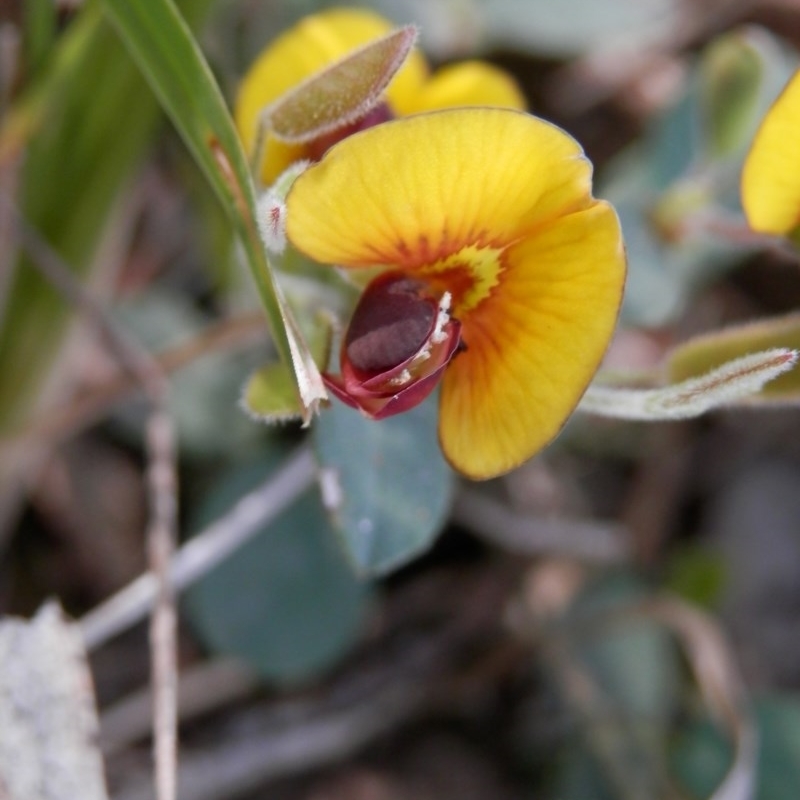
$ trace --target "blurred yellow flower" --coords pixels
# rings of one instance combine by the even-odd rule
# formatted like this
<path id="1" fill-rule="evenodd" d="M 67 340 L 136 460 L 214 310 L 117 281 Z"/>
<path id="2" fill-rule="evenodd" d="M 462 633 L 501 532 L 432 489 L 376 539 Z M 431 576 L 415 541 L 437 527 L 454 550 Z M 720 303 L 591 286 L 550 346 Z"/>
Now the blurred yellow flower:
<path id="1" fill-rule="evenodd" d="M 294 246 L 317 262 L 351 268 L 383 267 L 385 271 L 366 289 L 342 344 L 342 376 L 325 376 L 334 394 L 374 419 L 401 411 L 422 400 L 442 377 L 439 432 L 442 449 L 453 467 L 475 479 L 490 478 L 518 466 L 553 439 L 573 411 L 601 361 L 615 325 L 625 277 L 625 258 L 620 226 L 612 206 L 591 196 L 591 166 L 577 143 L 556 126 L 522 112 L 496 108 L 464 108 L 422 114 L 373 127 L 344 139 L 297 179 L 287 197 L 287 236 Z"/>
<path id="2" fill-rule="evenodd" d="M 790 234 L 800 226 L 800 70 L 789 82 L 764 119 L 755 137 L 744 164 L 741 187 L 742 203 L 748 222 L 754 230 L 764 233 L 780 235 Z"/>
<path id="3" fill-rule="evenodd" d="M 335 8 L 303 19 L 266 48 L 245 75 L 239 91 L 234 110 L 235 120 L 247 152 L 251 152 L 255 143 L 259 117 L 263 109 L 301 82 L 357 48 L 390 32 L 394 26 L 381 16 L 363 9 Z M 415 48 L 386 91 L 386 112 L 389 117 L 448 107 L 472 105 L 488 105 L 525 109 L 525 100 L 513 79 L 503 71 L 487 63 L 476 61 L 463 62 L 440 70 L 431 76 L 424 57 Z M 269 138 L 261 171 L 262 182 L 269 186 L 292 161 L 319 155 L 306 145 L 292 145 Z"/>

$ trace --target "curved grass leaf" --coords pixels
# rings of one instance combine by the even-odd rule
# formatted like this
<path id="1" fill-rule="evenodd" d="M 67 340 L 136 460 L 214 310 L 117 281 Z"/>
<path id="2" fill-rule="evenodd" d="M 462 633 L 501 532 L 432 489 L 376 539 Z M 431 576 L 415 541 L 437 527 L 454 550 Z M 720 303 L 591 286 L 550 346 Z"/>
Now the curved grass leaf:
<path id="1" fill-rule="evenodd" d="M 220 90 L 193 36 L 171 0 L 149 0 L 145 3 L 126 0 L 103 0 L 103 5 L 132 55 L 226 209 L 241 240 L 247 261 L 254 278 L 278 351 L 286 363 L 293 366 L 305 420 L 309 420 L 319 402 L 327 396 L 318 370 L 303 340 L 302 335 L 283 298 L 267 259 L 257 226 L 255 190 L 241 144 Z"/>
<path id="2" fill-rule="evenodd" d="M 10 110 L 0 131 L 0 163 L 7 167 L 25 146 L 25 158 L 19 173 L 18 209 L 25 222 L 74 270 L 75 277 L 83 282 L 94 268 L 97 249 L 127 181 L 142 158 L 154 132 L 159 110 L 150 91 L 94 4 L 84 7 L 41 66 L 36 81 L 29 85 Z M 64 299 L 34 268 L 28 257 L 18 257 L 5 283 L 0 328 L 0 430 L 8 430 L 38 406 L 42 386 L 64 342 L 70 309 Z M 184 0 L 183 4 L 194 20 L 201 19 L 211 0 Z"/>

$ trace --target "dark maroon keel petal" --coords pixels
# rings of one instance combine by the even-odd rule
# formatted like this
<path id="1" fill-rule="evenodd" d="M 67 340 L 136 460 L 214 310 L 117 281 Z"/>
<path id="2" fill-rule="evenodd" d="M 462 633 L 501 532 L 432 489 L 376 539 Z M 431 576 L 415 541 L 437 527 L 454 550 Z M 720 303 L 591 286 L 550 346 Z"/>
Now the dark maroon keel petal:
<path id="1" fill-rule="evenodd" d="M 343 345 L 342 360 L 348 362 L 359 377 L 365 379 L 384 374 L 405 364 L 423 348 L 433 333 L 437 318 L 438 300 L 429 293 L 425 284 L 396 272 L 387 272 L 374 279 L 364 291 L 353 313 Z"/>
<path id="2" fill-rule="evenodd" d="M 381 419 L 409 410 L 419 404 L 433 391 L 449 362 L 459 350 L 461 342 L 461 323 L 448 315 L 450 299 L 449 294 L 438 299 L 424 282 L 397 272 L 389 272 L 378 276 L 367 287 L 357 305 L 342 344 L 340 355 L 341 375 L 323 374 L 323 379 L 333 395 L 371 419 Z"/>
<path id="3" fill-rule="evenodd" d="M 338 376 L 322 373 L 323 382 L 326 388 L 337 398 L 352 408 L 360 408 L 356 401 L 348 392 L 344 384 Z"/>
<path id="4" fill-rule="evenodd" d="M 397 367 L 387 372 L 359 382 L 361 387 L 367 391 L 384 393 L 390 391 L 397 392 L 399 387 L 405 386 L 439 372 L 446 366 L 458 350 L 460 343 L 460 323 L 456 320 L 450 320 L 443 329 L 444 339 L 436 344 L 430 344 L 427 358 L 421 359 L 413 357 Z M 345 365 L 344 374 L 345 382 L 353 382 L 353 376 Z M 407 372 L 407 380 L 400 382 L 403 372 Z"/>
<path id="5" fill-rule="evenodd" d="M 438 384 L 441 377 L 441 371 L 421 380 L 408 387 L 398 394 L 388 399 L 380 410 L 372 413 L 372 418 L 376 420 L 386 419 L 391 416 L 408 411 L 420 404 L 431 394 Z"/>

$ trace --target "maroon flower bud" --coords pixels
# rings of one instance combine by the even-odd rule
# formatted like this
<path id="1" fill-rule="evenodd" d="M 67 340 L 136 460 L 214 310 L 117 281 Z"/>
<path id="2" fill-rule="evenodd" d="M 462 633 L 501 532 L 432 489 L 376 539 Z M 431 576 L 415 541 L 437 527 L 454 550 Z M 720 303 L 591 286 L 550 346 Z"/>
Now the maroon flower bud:
<path id="1" fill-rule="evenodd" d="M 336 397 L 373 419 L 380 419 L 409 410 L 420 403 L 433 391 L 446 366 L 457 351 L 460 343 L 460 323 L 449 315 L 450 294 L 435 297 L 426 283 L 397 272 L 386 272 L 374 279 L 364 291 L 354 312 L 341 349 L 341 376 L 323 375 L 324 383 Z"/>

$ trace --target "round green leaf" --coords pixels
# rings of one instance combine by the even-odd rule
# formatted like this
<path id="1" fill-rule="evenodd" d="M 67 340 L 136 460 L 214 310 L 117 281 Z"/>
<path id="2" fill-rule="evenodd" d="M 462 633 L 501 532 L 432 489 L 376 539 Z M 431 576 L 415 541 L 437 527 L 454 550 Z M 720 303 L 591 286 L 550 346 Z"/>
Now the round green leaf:
<path id="1" fill-rule="evenodd" d="M 755 800 L 794 800 L 800 793 L 800 703 L 796 695 L 774 695 L 756 700 L 755 707 L 759 740 L 759 758 L 757 767 Z M 732 746 L 709 721 L 698 721 L 687 727 L 678 738 L 672 753 L 673 768 L 691 798 L 704 798 L 709 796 L 724 778 L 733 760 Z"/>
<path id="2" fill-rule="evenodd" d="M 186 592 L 185 609 L 198 635 L 213 651 L 237 656 L 249 662 L 264 678 L 281 681 L 301 680 L 324 670 L 341 657 L 356 640 L 366 611 L 368 585 L 358 580 L 344 558 L 329 525 L 316 489 L 308 492 L 272 523 Z M 202 527 L 226 512 L 236 502 L 264 480 L 276 459 L 262 457 L 259 461 L 233 469 L 213 488 L 198 515 L 196 527 Z"/>
<path id="3" fill-rule="evenodd" d="M 648 597 L 647 587 L 633 574 L 620 572 L 608 575 L 590 584 L 577 600 L 570 613 L 575 622 L 584 625 L 589 634 L 577 643 L 576 653 L 608 699 L 625 719 L 642 722 L 651 734 L 663 733 L 677 702 L 680 668 L 676 647 L 669 633 L 656 622 L 643 618 L 604 628 L 595 622 L 620 609 L 625 609 Z"/>
<path id="4" fill-rule="evenodd" d="M 371 575 L 386 573 L 406 563 L 429 547 L 444 524 L 450 508 L 453 485 L 453 475 L 440 453 L 437 435 L 437 404 L 430 400 L 410 411 L 382 421 L 369 421 L 356 411 L 336 402 L 322 414 L 313 431 L 315 447 L 324 471 L 324 479 L 330 491 L 329 506 L 333 522 L 340 534 L 348 556 L 361 573 Z"/>

